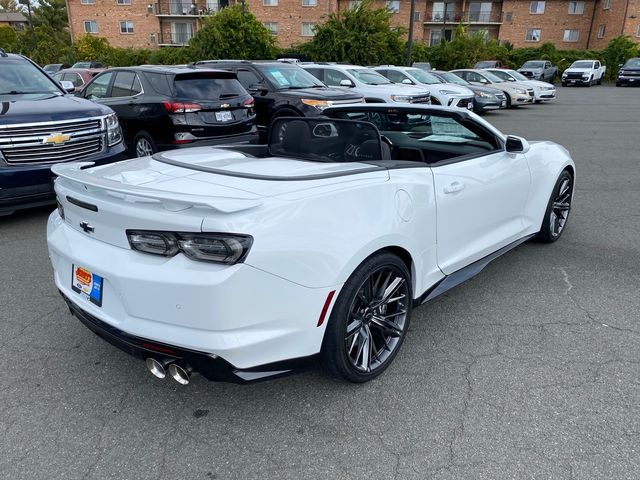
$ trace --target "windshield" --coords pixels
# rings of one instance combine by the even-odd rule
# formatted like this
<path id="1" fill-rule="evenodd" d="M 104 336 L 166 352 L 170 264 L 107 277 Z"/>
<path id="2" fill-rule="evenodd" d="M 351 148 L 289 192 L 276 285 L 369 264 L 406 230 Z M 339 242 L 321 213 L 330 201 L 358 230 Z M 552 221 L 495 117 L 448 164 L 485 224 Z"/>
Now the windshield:
<path id="1" fill-rule="evenodd" d="M 594 62 L 590 61 L 576 61 L 569 67 L 572 68 L 589 69 L 593 67 Z"/>
<path id="2" fill-rule="evenodd" d="M 378 85 L 391 84 L 392 82 L 385 77 L 370 69 L 363 68 L 361 69 L 349 69 L 348 72 L 361 82 L 370 85 Z"/>
<path id="3" fill-rule="evenodd" d="M 624 64 L 623 68 L 629 68 L 636 69 L 640 68 L 640 58 L 633 58 L 629 60 Z"/>
<path id="4" fill-rule="evenodd" d="M 504 80 L 492 73 L 487 71 L 483 71 L 482 74 L 483 75 L 492 82 L 495 83 L 502 83 L 505 81 Z"/>
<path id="5" fill-rule="evenodd" d="M 481 61 L 476 64 L 476 68 L 481 69 L 487 68 L 491 68 L 495 66 L 496 62 L 494 61 Z"/>
<path id="6" fill-rule="evenodd" d="M 544 62 L 538 61 L 528 61 L 524 63 L 522 68 L 543 68 L 544 66 Z"/>
<path id="7" fill-rule="evenodd" d="M 295 65 L 287 64 L 282 64 L 275 65 L 273 64 L 263 65 L 255 65 L 278 89 L 296 89 L 309 88 L 324 87 L 325 85 L 312 75 L 302 68 Z"/>
<path id="8" fill-rule="evenodd" d="M 460 85 L 466 85 L 464 86 L 470 85 L 467 81 L 450 72 L 438 72 L 437 75 L 441 78 L 447 83 L 450 83 Z"/>
<path id="9" fill-rule="evenodd" d="M 62 94 L 58 86 L 37 68 L 27 61 L 20 59 L 4 59 L 3 66 L 0 70 L 0 96 L 15 95 Z"/>
<path id="10" fill-rule="evenodd" d="M 405 71 L 416 79 L 421 83 L 426 84 L 437 84 L 442 82 L 438 78 L 431 74 L 419 69 L 415 68 L 416 69 L 408 69 Z"/>
<path id="11" fill-rule="evenodd" d="M 508 70 L 508 74 L 513 78 L 518 81 L 528 81 L 529 79 L 520 73 L 514 70 Z"/>

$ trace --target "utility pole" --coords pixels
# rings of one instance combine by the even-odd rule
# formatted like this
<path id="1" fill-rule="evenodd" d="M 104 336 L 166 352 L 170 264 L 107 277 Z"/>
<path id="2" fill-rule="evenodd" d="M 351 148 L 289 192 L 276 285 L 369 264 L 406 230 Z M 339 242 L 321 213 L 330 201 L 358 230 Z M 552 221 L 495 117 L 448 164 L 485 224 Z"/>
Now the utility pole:
<path id="1" fill-rule="evenodd" d="M 409 23 L 408 37 L 407 46 L 407 50 L 406 65 L 411 67 L 413 42 L 414 28 L 415 4 L 415 0 L 411 0 L 410 16 Z"/>

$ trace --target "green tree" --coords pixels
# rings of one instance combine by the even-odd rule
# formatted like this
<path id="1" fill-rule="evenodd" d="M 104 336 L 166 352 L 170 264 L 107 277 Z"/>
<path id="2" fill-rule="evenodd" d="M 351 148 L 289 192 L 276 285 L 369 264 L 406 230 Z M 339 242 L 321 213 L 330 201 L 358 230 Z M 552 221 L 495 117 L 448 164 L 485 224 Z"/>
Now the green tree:
<path id="1" fill-rule="evenodd" d="M 373 8 L 371 0 L 364 0 L 355 7 L 349 10 L 330 14 L 326 22 L 316 27 L 314 39 L 298 47 L 310 58 L 316 61 L 332 61 L 347 62 L 364 65 L 379 64 L 402 64 L 405 50 L 404 34 L 407 33 L 405 29 L 391 26 L 392 13 L 387 8 Z"/>
<path id="2" fill-rule="evenodd" d="M 0 0 L 0 11 L 7 12 L 16 12 L 21 11 L 17 4 L 14 0 Z"/>
<path id="3" fill-rule="evenodd" d="M 17 35 L 14 29 L 8 26 L 0 26 L 0 47 L 8 51 L 12 51 L 16 48 Z"/>
<path id="4" fill-rule="evenodd" d="M 614 79 L 617 77 L 618 65 L 623 64 L 627 59 L 640 56 L 640 46 L 627 36 L 619 36 L 612 39 L 601 53 L 601 57 L 598 57 L 607 68 L 606 75 L 608 79 Z"/>
<path id="5" fill-rule="evenodd" d="M 270 59 L 274 57 L 276 52 L 275 39 L 259 20 L 245 8 L 245 12 L 243 16 L 241 4 L 237 4 L 223 9 L 207 18 L 203 26 L 190 41 L 191 56 L 196 59 Z"/>
<path id="6" fill-rule="evenodd" d="M 68 20 L 65 0 L 38 0 L 37 5 L 33 7 L 33 19 L 35 25 L 45 25 L 49 26 L 60 34 L 65 34 L 68 38 L 68 33 L 64 29 L 68 27 Z"/>

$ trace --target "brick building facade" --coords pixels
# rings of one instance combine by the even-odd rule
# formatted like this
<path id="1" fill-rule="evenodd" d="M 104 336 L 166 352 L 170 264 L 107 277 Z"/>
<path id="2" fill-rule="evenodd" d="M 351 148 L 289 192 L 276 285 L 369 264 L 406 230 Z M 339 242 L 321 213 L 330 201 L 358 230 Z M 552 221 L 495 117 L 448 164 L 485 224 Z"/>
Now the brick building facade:
<path id="1" fill-rule="evenodd" d="M 451 39 L 459 22 L 467 23 L 469 31 L 481 31 L 489 38 L 510 43 L 516 47 L 536 46 L 550 41 L 561 49 L 603 48 L 614 36 L 625 34 L 640 42 L 640 0 L 548 0 L 544 1 L 514 0 L 483 1 L 453 0 L 447 1 L 416 0 L 414 21 L 414 39 L 432 44 Z M 107 38 L 112 46 L 147 48 L 186 45 L 191 37 L 197 32 L 206 16 L 239 0 L 67 0 L 70 29 L 74 39 L 89 33 Z M 306 41 L 312 37 L 315 25 L 322 23 L 329 14 L 353 7 L 358 0 L 245 0 L 249 9 L 277 38 L 279 46 L 286 47 Z M 408 28 L 412 0 L 376 0 L 375 6 L 387 6 L 392 12 L 392 24 Z"/>

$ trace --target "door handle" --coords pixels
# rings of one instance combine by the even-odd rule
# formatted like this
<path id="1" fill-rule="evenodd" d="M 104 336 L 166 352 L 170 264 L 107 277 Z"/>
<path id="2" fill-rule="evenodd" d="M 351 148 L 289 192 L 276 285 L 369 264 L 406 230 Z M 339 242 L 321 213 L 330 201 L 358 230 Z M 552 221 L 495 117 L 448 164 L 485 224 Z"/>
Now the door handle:
<path id="1" fill-rule="evenodd" d="M 464 184 L 460 182 L 456 181 L 453 182 L 445 186 L 443 190 L 445 194 L 451 194 L 459 192 L 463 190 L 464 188 Z"/>

